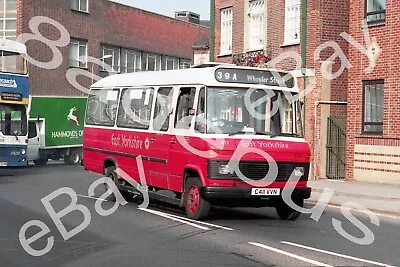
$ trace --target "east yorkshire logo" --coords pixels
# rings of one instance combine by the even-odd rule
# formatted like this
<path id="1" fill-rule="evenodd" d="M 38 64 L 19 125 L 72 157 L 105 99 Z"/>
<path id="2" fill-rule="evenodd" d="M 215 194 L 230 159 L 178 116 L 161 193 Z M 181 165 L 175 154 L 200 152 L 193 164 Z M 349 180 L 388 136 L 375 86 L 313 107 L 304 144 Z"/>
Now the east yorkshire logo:
<path id="1" fill-rule="evenodd" d="M 15 80 L 13 79 L 0 79 L 0 86 L 2 87 L 17 88 L 17 84 Z"/>
<path id="2" fill-rule="evenodd" d="M 78 110 L 76 109 L 78 108 L 74 107 L 69 110 L 69 115 L 68 113 L 67 119 L 70 120 L 73 125 L 78 126 L 79 126 L 79 115 L 73 113 Z"/>

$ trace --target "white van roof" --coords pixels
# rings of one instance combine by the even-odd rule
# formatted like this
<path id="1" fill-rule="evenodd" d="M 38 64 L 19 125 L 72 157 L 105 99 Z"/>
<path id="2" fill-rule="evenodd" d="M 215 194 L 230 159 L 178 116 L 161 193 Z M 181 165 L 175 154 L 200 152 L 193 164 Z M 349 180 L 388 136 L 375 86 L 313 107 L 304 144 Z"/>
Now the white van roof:
<path id="1" fill-rule="evenodd" d="M 293 78 L 292 86 L 288 87 L 268 84 L 264 84 L 261 82 L 246 82 L 248 81 L 236 82 L 233 80 L 226 81 L 215 78 L 217 70 L 223 70 L 232 73 L 236 72 L 240 73 L 243 81 L 248 73 L 253 74 L 271 76 L 271 72 L 277 72 L 279 70 L 271 69 L 263 69 L 222 64 L 217 66 L 211 67 L 207 66 L 176 70 L 158 71 L 149 71 L 129 73 L 111 75 L 98 81 L 91 86 L 91 89 L 136 87 L 143 86 L 162 86 L 185 85 L 202 85 L 214 87 L 241 87 L 266 88 L 274 90 L 290 91 L 295 92 L 299 91 L 296 78 Z M 290 72 L 279 71 L 278 72 L 286 74 Z M 258 76 L 253 79 L 258 79 L 262 76 Z M 240 70 L 247 71 L 246 73 L 240 71 Z"/>

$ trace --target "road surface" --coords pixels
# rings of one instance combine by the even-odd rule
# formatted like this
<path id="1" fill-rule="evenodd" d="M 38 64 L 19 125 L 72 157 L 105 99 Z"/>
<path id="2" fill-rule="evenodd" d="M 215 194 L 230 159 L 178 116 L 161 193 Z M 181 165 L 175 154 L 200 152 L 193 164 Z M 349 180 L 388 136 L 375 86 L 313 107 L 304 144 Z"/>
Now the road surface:
<path id="1" fill-rule="evenodd" d="M 95 205 L 96 201 L 105 209 L 110 209 L 114 202 L 96 200 L 105 191 L 98 187 L 93 198 L 88 196 L 88 187 L 101 176 L 85 171 L 81 166 L 67 166 L 55 163 L 44 167 L 31 167 L 20 169 L 0 169 L 0 266 L 187 266 L 392 266 L 400 266 L 400 219 L 393 216 L 379 216 L 379 226 L 373 224 L 364 213 L 353 213 L 373 234 L 373 243 L 368 245 L 357 244 L 343 237 L 333 226 L 333 219 L 341 221 L 343 229 L 350 235 L 359 238 L 364 237 L 364 233 L 346 218 L 339 209 L 328 207 L 318 221 L 311 219 L 309 214 L 304 214 L 295 222 L 279 220 L 273 208 L 248 209 L 215 208 L 207 222 L 196 222 L 187 220 L 182 209 L 159 203 L 153 203 L 145 209 L 139 209 L 138 204 L 132 201 L 125 205 L 120 205 L 110 216 L 101 216 L 96 212 Z M 90 223 L 80 232 L 65 241 L 41 201 L 44 197 L 61 188 L 69 188 L 76 192 L 78 205 L 84 205 L 90 212 Z M 45 248 L 50 237 L 54 237 L 54 243 L 49 252 L 41 256 L 30 256 L 21 244 L 20 233 L 21 227 L 32 220 L 38 220 L 47 225 L 51 232 L 29 245 L 37 251 Z M 68 233 L 83 222 L 82 212 L 74 211 L 60 218 Z M 63 210 L 71 203 L 71 198 L 64 194 L 51 201 L 52 206 L 57 213 Z M 39 232 L 39 228 L 29 227 L 24 235 L 28 238 Z"/>

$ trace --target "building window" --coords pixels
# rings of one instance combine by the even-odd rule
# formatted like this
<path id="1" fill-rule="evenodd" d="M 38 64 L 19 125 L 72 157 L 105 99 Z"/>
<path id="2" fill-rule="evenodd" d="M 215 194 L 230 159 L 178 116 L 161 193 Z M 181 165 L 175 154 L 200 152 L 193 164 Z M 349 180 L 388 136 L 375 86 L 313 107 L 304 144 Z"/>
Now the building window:
<path id="1" fill-rule="evenodd" d="M 364 82 L 363 86 L 364 88 L 363 92 L 364 96 L 363 107 L 363 133 L 383 134 L 383 115 L 384 93 L 384 83 L 383 79 L 378 81 L 368 81 Z"/>
<path id="2" fill-rule="evenodd" d="M 151 71 L 170 70 L 188 68 L 190 67 L 190 60 L 167 56 L 162 56 L 158 54 L 144 52 L 136 50 L 107 45 L 102 45 L 102 56 L 111 55 L 111 57 L 102 60 L 103 62 L 108 65 L 112 68 L 112 72 L 109 74 L 122 73 L 128 73 L 142 71 Z M 104 65 L 101 70 L 100 76 L 104 77 L 108 76 L 107 71 Z"/>
<path id="3" fill-rule="evenodd" d="M 230 7 L 229 9 L 225 9 L 221 10 L 221 46 L 220 51 L 221 49 L 221 54 L 228 54 L 232 53 L 232 10 Z"/>
<path id="4" fill-rule="evenodd" d="M 170 70 L 179 69 L 179 59 L 177 58 L 165 56 L 163 56 L 162 59 L 162 63 L 161 70 Z"/>
<path id="5" fill-rule="evenodd" d="M 165 69 L 167 70 L 171 70 L 175 69 L 174 63 L 175 63 L 174 59 L 169 57 L 166 57 L 165 60 Z"/>
<path id="6" fill-rule="evenodd" d="M 155 55 L 157 54 L 143 52 L 142 55 L 142 71 L 157 71 L 161 70 L 161 55 Z"/>
<path id="7" fill-rule="evenodd" d="M 286 0 L 285 3 L 285 29 L 284 40 L 285 44 L 298 43 L 300 38 L 300 0 Z"/>
<path id="8" fill-rule="evenodd" d="M 12 40 L 16 40 L 16 35 L 17 13 L 17 0 L 0 0 L 0 38 L 4 38 Z"/>
<path id="9" fill-rule="evenodd" d="M 264 43 L 264 11 L 265 13 L 264 6 L 264 1 L 256 0 L 250 2 L 250 6 L 248 12 L 249 17 L 250 21 L 249 25 L 250 29 L 250 47 L 249 45 L 250 50 L 258 50 L 263 49 Z"/>
<path id="10" fill-rule="evenodd" d="M 87 42 L 82 40 L 76 40 L 72 39 L 70 40 L 69 49 L 69 67 L 87 68 Z"/>
<path id="11" fill-rule="evenodd" d="M 108 55 L 112 55 L 111 56 L 110 58 L 103 59 L 103 62 L 112 68 L 112 73 L 119 73 L 121 68 L 120 67 L 120 48 L 118 47 L 109 46 L 103 45 L 102 48 L 102 56 Z M 103 65 L 102 71 L 107 71 L 107 70 Z"/>
<path id="12" fill-rule="evenodd" d="M 161 70 L 170 70 L 183 69 L 190 68 L 190 60 L 177 58 L 176 57 L 166 56 L 162 56 L 161 63 Z"/>
<path id="13" fill-rule="evenodd" d="M 127 49 L 122 49 L 121 52 L 121 65 L 120 72 L 123 73 L 129 73 L 139 71 L 141 62 L 140 61 L 140 52 L 138 51 Z"/>
<path id="14" fill-rule="evenodd" d="M 366 14 L 367 22 L 370 23 L 378 23 L 383 22 L 385 21 L 386 13 L 386 0 L 366 0 Z"/>
<path id="15" fill-rule="evenodd" d="M 84 12 L 88 12 L 88 0 L 70 0 L 70 5 L 72 10 L 74 10 Z"/>
<path id="16" fill-rule="evenodd" d="M 155 71 L 156 69 L 156 55 L 154 54 L 147 53 L 143 53 L 143 59 L 142 66 L 142 70 L 149 71 Z"/>
<path id="17" fill-rule="evenodd" d="M 185 69 L 190 68 L 191 64 L 190 60 L 182 59 L 180 59 L 179 62 L 179 69 Z"/>

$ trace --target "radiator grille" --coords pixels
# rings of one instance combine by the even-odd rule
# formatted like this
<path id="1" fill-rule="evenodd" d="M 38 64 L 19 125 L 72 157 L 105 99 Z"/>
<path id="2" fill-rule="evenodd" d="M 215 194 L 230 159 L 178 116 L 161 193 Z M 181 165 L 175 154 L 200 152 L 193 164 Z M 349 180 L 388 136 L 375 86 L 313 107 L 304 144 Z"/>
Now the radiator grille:
<path id="1" fill-rule="evenodd" d="M 267 161 L 239 161 L 239 169 L 243 175 L 249 179 L 256 181 L 264 179 L 268 173 L 270 167 Z M 278 169 L 278 173 L 275 181 L 288 181 L 293 171 L 296 167 L 304 167 L 305 174 L 300 178 L 301 181 L 308 180 L 309 170 L 309 163 L 287 163 L 277 162 Z M 219 174 L 219 167 L 222 165 L 227 165 L 229 161 L 208 161 L 208 177 L 212 179 L 240 179 L 236 172 L 227 174 Z"/>

